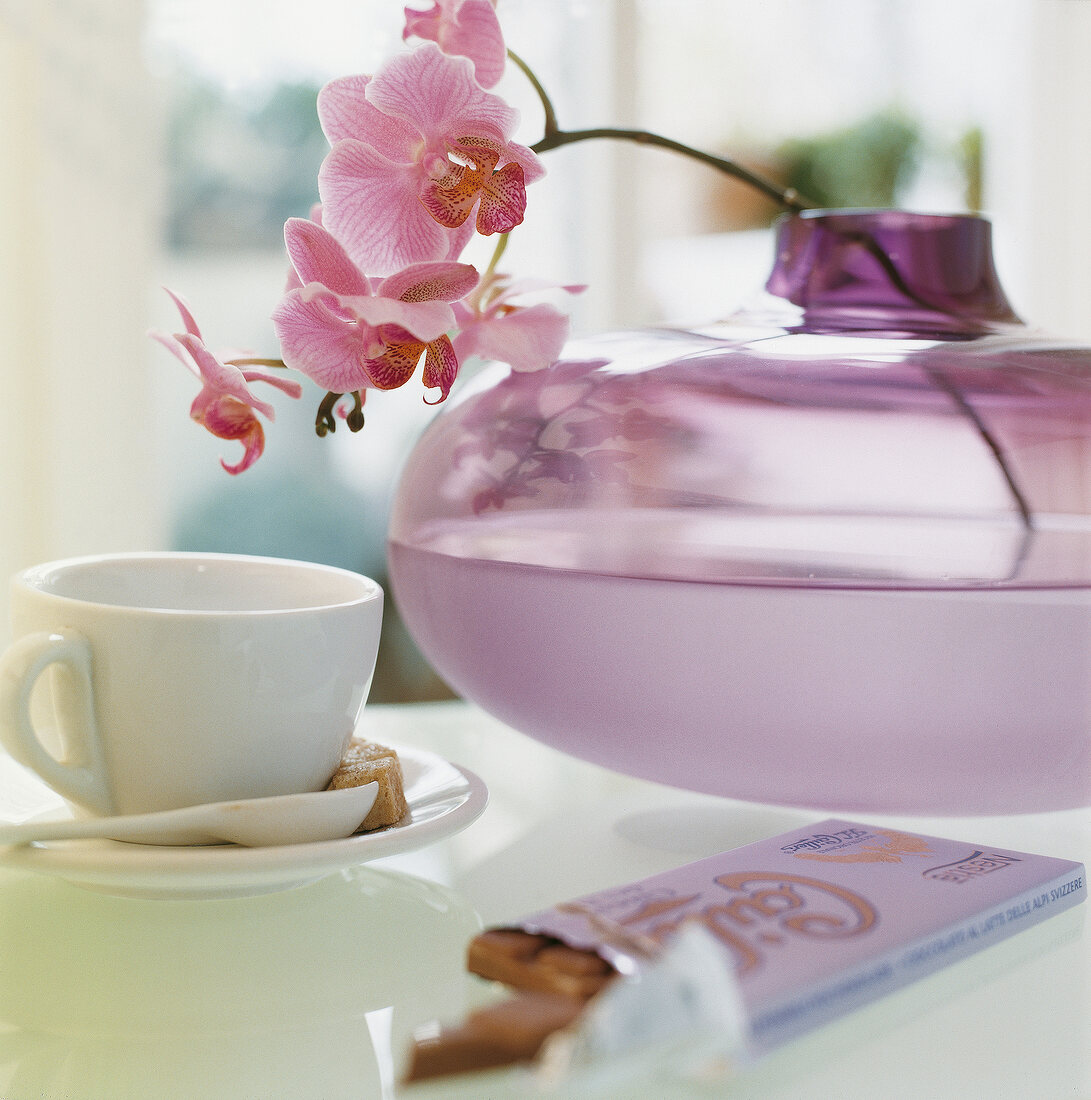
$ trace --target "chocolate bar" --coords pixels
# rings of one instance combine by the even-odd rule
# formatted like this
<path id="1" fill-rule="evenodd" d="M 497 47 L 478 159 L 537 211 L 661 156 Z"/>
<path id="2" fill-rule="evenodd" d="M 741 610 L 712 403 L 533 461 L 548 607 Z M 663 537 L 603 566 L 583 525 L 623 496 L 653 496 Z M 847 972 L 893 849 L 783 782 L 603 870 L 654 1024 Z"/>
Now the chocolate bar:
<path id="1" fill-rule="evenodd" d="M 710 934 L 725 970 L 734 976 L 747 1016 L 751 1052 L 756 1055 L 1085 900 L 1086 870 L 1077 862 L 831 819 L 636 882 L 589 895 L 534 914 L 508 927 L 488 930 L 471 942 L 467 961 L 470 971 L 516 989 L 567 997 L 578 1009 L 610 988 L 611 983 L 646 968 L 682 928 L 696 925 Z"/>
<path id="2" fill-rule="evenodd" d="M 749 1012 L 755 1044 L 770 1047 L 1080 902 L 1087 896 L 1084 866 L 1068 861 L 831 819 L 816 825 L 719 855 L 639 882 L 597 893 L 533 915 L 519 922 L 522 932 L 552 937 L 569 947 L 594 953 L 619 973 L 631 972 L 639 962 L 633 938 L 660 944 L 685 923 L 700 923 L 721 945 L 725 965 L 733 969 Z"/>

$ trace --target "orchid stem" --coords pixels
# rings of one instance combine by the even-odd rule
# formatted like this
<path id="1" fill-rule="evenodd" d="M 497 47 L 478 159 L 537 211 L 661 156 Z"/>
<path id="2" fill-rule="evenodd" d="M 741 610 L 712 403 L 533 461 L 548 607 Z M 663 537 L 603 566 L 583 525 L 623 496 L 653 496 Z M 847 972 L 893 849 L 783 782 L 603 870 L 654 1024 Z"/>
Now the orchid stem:
<path id="1" fill-rule="evenodd" d="M 507 56 L 522 72 L 531 84 L 540 100 L 544 111 L 544 133 L 548 135 L 558 132 L 559 128 L 555 109 L 550 97 L 536 75 L 527 63 L 512 50 L 508 48 Z"/>
<path id="2" fill-rule="evenodd" d="M 320 437 L 325 437 L 328 433 L 336 431 L 335 408 L 338 400 L 344 395 L 340 392 L 330 391 L 321 400 L 315 422 L 316 434 Z"/>
<path id="3" fill-rule="evenodd" d="M 991 432 L 981 416 L 958 386 L 943 373 L 929 368 L 928 373 L 934 383 L 948 395 L 962 414 L 968 418 L 995 459 L 1014 502 L 1024 528 L 1029 531 L 1034 527 L 1033 512 L 1009 464 L 1004 450 L 999 441 Z M 930 302 L 915 291 L 903 278 L 896 264 L 874 238 L 865 233 L 854 234 L 846 233 L 845 238 L 862 244 L 879 264 L 894 288 L 912 301 L 929 309 L 947 310 Z"/>
<path id="4" fill-rule="evenodd" d="M 730 159 L 714 155 L 646 130 L 609 127 L 567 131 L 560 128 L 553 103 L 541 82 L 527 63 L 510 49 L 506 52 L 510 59 L 523 73 L 534 89 L 542 105 L 544 113 L 543 137 L 531 148 L 536 154 L 587 140 L 608 139 L 621 140 L 658 147 L 689 157 L 714 168 L 754 188 L 787 210 L 798 211 L 810 208 L 811 204 L 805 201 L 794 188 L 785 188 L 747 169 Z"/>
<path id="5" fill-rule="evenodd" d="M 973 406 L 955 383 L 950 380 L 943 372 L 930 367 L 926 372 L 937 387 L 947 394 L 960 412 L 970 420 L 980 437 L 995 459 L 1014 502 L 1024 529 L 1030 531 L 1034 526 L 1033 513 L 1008 463 L 1002 447 Z"/>
<path id="6" fill-rule="evenodd" d="M 785 209 L 796 212 L 810 209 L 812 205 L 803 199 L 794 188 L 785 188 L 749 170 L 732 160 L 709 153 L 646 130 L 605 127 L 573 131 L 556 130 L 546 133 L 531 149 L 536 153 L 587 140 L 604 139 L 624 140 L 643 145 L 658 147 L 689 157 L 707 165 L 752 187 Z"/>
<path id="7" fill-rule="evenodd" d="M 226 365 L 230 365 L 238 367 L 247 366 L 260 366 L 273 368 L 288 369 L 286 363 L 280 359 L 244 357 L 224 361 Z"/>
<path id="8" fill-rule="evenodd" d="M 491 259 L 487 268 L 481 279 L 481 283 L 484 284 L 493 276 L 508 244 L 510 233 L 500 234 Z"/>

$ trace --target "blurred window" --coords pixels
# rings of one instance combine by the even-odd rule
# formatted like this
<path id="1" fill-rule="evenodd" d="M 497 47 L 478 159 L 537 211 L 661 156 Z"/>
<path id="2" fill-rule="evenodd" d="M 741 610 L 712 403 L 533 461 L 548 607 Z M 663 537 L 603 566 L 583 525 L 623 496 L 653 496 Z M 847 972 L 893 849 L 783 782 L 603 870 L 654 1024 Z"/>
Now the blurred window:
<path id="1" fill-rule="evenodd" d="M 143 334 L 149 326 L 177 326 L 163 284 L 189 298 L 210 345 L 277 355 L 269 315 L 283 288 L 282 223 L 317 200 L 315 173 L 326 148 L 313 110 L 316 91 L 329 77 L 374 69 L 400 42 L 401 2 L 365 0 L 238 0 L 0 0 L 0 314 L 5 401 L 0 402 L 0 504 L 5 518 L 0 553 L 6 571 L 45 557 L 145 545 L 212 547 L 315 557 L 382 575 L 386 510 L 399 463 L 430 415 L 418 387 L 370 398 L 365 431 L 318 441 L 310 430 L 319 393 L 280 403 L 264 459 L 240 479 L 227 478 L 216 460 L 235 451 L 187 421 L 194 380 Z M 499 0 L 509 42 L 541 75 L 567 128 L 613 124 L 651 129 L 737 158 L 830 204 L 899 204 L 922 209 L 982 209 L 994 218 L 1001 275 L 1019 310 L 1045 327 L 1091 338 L 1091 219 L 1082 195 L 1091 169 L 1091 74 L 1082 55 L 1091 35 L 1091 4 L 1055 0 L 644 0 Z M 770 207 L 740 185 L 662 151 L 603 141 L 549 153 L 547 178 L 532 188 L 530 214 L 504 258 L 511 271 L 591 286 L 572 306 L 576 332 L 663 320 L 706 320 L 725 313 L 761 283 L 771 260 Z M 525 141 L 540 134 L 541 108 L 520 73 L 511 70 L 499 90 L 523 111 Z"/>

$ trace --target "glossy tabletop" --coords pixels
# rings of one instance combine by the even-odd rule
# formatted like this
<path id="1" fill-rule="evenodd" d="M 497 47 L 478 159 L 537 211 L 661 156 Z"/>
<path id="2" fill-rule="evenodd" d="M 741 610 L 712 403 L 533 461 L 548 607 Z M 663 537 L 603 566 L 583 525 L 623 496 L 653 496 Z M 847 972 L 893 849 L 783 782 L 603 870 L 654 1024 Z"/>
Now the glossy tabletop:
<path id="1" fill-rule="evenodd" d="M 0 863 L 0 1096 L 5 1100 L 194 1100 L 328 1100 L 399 1096 L 492 1098 L 533 1094 L 526 1076 L 501 1072 L 404 1089 L 398 1085 L 411 1032 L 435 1020 L 453 1020 L 495 992 L 464 972 L 464 948 L 475 931 L 575 896 L 645 876 L 828 817 L 828 812 L 765 806 L 700 795 L 620 776 L 569 758 L 520 735 L 466 703 L 368 707 L 362 734 L 437 754 L 478 774 L 490 790 L 489 806 L 468 828 L 420 848 L 329 871 L 308 884 L 257 896 L 172 900 L 117 896 L 74 885 L 55 874 Z M 612 1096 L 736 1096 L 766 1100 L 798 1098 L 1027 1098 L 1091 1097 L 1091 971 L 1086 906 L 1079 906 L 808 1035 L 726 1081 L 680 1084 L 669 1065 L 608 1093 Z M 926 833 L 1091 862 L 1091 811 L 1052 814 L 963 818 L 861 818 Z M 0 819 L 21 819 L 49 809 L 56 798 L 5 758 L 0 760 Z"/>

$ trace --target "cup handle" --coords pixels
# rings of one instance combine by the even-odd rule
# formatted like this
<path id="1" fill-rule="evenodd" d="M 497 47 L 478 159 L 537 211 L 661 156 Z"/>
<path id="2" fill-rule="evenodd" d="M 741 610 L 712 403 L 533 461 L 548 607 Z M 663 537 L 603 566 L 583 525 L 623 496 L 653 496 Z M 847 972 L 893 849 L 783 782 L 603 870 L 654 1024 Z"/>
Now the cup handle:
<path id="1" fill-rule="evenodd" d="M 64 798 L 99 814 L 109 814 L 112 809 L 101 744 L 94 714 L 91 675 L 91 647 L 87 639 L 75 630 L 63 630 L 31 634 L 17 640 L 0 658 L 0 741 L 16 761 L 33 771 Z M 47 750 L 35 730 L 30 711 L 30 700 L 37 679 L 53 663 L 70 673 L 66 682 L 57 683 L 54 702 L 66 759 L 60 760 Z"/>

